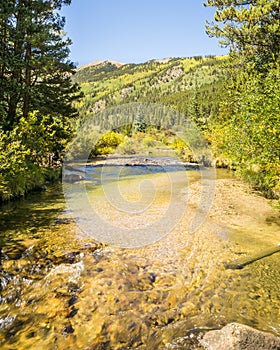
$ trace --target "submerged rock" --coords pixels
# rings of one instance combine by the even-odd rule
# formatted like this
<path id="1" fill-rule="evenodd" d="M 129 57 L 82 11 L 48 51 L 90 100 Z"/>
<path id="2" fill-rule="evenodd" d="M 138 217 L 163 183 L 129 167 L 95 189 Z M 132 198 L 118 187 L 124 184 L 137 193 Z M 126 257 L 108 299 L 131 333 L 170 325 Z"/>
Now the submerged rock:
<path id="1" fill-rule="evenodd" d="M 231 323 L 219 330 L 214 330 L 207 333 L 205 335 L 200 342 L 207 350 L 273 350 L 280 350 L 280 338 L 268 333 L 262 332 L 248 326 L 236 323 Z"/>
<path id="2" fill-rule="evenodd" d="M 73 183 L 85 180 L 86 179 L 82 176 L 77 174 L 65 174 L 63 178 L 64 181 L 68 183 Z"/>

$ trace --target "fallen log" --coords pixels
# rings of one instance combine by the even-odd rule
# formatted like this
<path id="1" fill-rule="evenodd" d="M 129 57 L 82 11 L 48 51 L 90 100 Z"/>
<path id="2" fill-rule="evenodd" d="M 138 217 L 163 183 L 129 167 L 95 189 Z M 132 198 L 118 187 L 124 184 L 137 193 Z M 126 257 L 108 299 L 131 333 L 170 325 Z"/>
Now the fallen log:
<path id="1" fill-rule="evenodd" d="M 254 255 L 240 259 L 237 260 L 230 263 L 225 264 L 227 270 L 228 269 L 242 269 L 246 266 L 266 257 L 270 256 L 276 253 L 280 252 L 280 242 L 278 245 Z"/>

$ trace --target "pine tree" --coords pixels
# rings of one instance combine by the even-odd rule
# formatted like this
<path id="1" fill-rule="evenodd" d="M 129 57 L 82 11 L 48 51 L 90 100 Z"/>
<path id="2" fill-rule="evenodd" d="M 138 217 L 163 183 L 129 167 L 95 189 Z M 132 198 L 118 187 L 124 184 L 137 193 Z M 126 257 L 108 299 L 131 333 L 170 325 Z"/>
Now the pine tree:
<path id="1" fill-rule="evenodd" d="M 207 6 L 216 7 L 216 12 L 214 18 L 215 22 L 207 23 L 207 31 L 210 36 L 214 36 L 221 39 L 220 43 L 225 46 L 229 46 L 232 52 L 238 52 L 246 57 L 246 61 L 250 60 L 258 64 L 258 68 L 261 69 L 261 65 L 269 62 L 276 62 L 279 56 L 280 42 L 280 0 L 207 0 L 205 4 Z"/>
<path id="2" fill-rule="evenodd" d="M 0 22 L 0 108 L 0 126 L 5 130 L 11 130 L 18 122 L 21 116 L 27 117 L 28 113 L 37 109 L 41 115 L 50 114 L 63 117 L 72 117 L 76 112 L 71 103 L 80 96 L 78 86 L 72 83 L 71 79 L 75 66 L 68 60 L 70 40 L 64 37 L 63 31 L 65 20 L 58 13 L 62 6 L 70 4 L 72 0 L 0 0 L 1 5 Z"/>

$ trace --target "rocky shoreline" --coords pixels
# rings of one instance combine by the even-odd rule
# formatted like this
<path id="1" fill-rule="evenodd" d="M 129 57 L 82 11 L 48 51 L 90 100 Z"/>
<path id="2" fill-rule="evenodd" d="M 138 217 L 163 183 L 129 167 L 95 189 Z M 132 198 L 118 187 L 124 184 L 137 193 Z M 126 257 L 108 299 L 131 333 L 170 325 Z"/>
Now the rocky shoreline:
<path id="1" fill-rule="evenodd" d="M 64 172 L 63 181 L 70 183 L 73 183 L 86 180 L 85 176 L 87 168 L 106 167 L 136 167 L 147 168 L 147 167 L 156 169 L 160 168 L 160 171 L 183 170 L 199 170 L 201 166 L 196 163 L 184 162 L 180 160 L 176 157 L 166 156 L 154 157 L 150 156 L 109 156 L 102 158 L 97 158 L 91 162 L 87 162 L 73 165 L 69 164 L 64 164 Z"/>
<path id="2" fill-rule="evenodd" d="M 176 157 L 166 156 L 161 156 L 157 157 L 153 156 L 125 156 L 109 156 L 108 157 L 94 160 L 94 162 L 85 164 L 87 167 L 98 166 L 105 166 L 103 165 L 110 166 L 158 166 L 162 167 L 169 166 L 183 167 L 187 169 L 199 169 L 200 165 L 198 163 L 184 162 L 180 160 Z"/>

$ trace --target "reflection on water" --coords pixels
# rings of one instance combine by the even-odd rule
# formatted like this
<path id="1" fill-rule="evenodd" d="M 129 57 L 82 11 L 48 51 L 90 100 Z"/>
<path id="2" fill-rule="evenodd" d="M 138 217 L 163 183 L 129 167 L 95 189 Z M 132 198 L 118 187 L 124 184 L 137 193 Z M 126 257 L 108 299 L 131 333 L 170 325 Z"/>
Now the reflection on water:
<path id="1" fill-rule="evenodd" d="M 252 252 L 252 246 L 240 237 L 244 237 L 237 228 L 229 233 L 225 227 L 217 224 L 210 217 L 199 230 L 191 234 L 187 229 L 195 214 L 197 192 L 199 188 L 199 176 L 193 172 L 188 173 L 190 191 L 186 199 L 185 188 L 180 192 L 187 203 L 185 215 L 170 233 L 154 244 L 136 249 L 126 249 L 107 247 L 97 243 L 89 236 L 81 236 L 71 213 L 66 209 L 61 185 L 48 188 L 46 192 L 32 195 L 27 199 L 1 207 L 1 269 L 0 340 L 2 349 L 162 349 L 175 348 L 200 349 L 196 339 L 206 329 L 220 326 L 232 321 L 237 321 L 280 334 L 279 313 L 279 253 L 258 261 L 241 270 L 226 270 L 224 263 Z M 274 238 L 265 238 L 265 245 L 275 238 L 276 223 L 265 222 L 265 217 L 263 222 L 258 224 L 257 238 L 261 242 L 261 234 L 269 228 L 274 234 Z M 102 194 L 97 184 L 86 183 L 90 198 L 98 196 L 99 210 L 103 209 Z M 122 178 L 122 184 L 133 187 L 134 181 L 138 181 L 137 175 Z M 163 190 L 157 201 L 163 208 L 169 198 Z M 153 174 L 158 185 L 165 175 L 157 172 Z M 139 200 L 138 193 L 129 192 L 133 200 Z M 112 183 L 108 179 L 108 190 Z M 114 219 L 123 221 L 121 216 Z M 262 249 L 261 244 L 254 249 Z"/>

